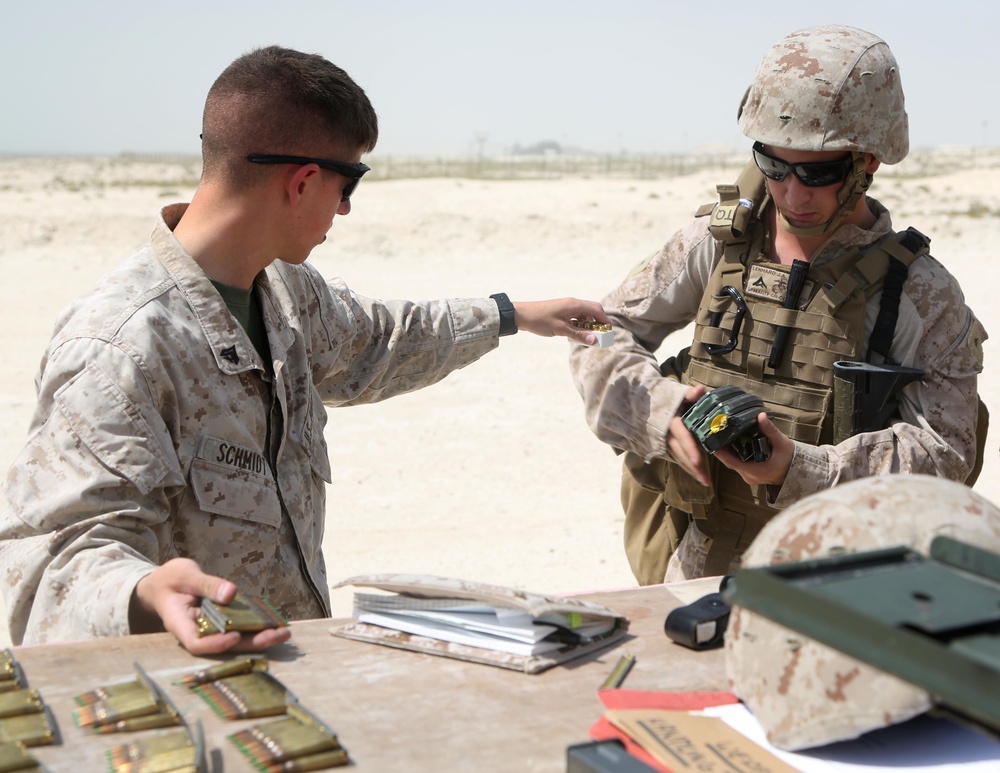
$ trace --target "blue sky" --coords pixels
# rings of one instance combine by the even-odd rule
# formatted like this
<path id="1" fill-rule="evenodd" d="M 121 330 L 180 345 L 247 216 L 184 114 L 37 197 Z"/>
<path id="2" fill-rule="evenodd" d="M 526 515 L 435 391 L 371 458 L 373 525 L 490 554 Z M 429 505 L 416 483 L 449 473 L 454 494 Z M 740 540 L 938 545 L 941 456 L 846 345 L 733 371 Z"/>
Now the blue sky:
<path id="1" fill-rule="evenodd" d="M 683 3 L 664 0 L 508 0 L 502 4 L 471 0 L 289 0 L 285 2 L 189 0 L 153 4 L 136 0 L 91 0 L 86 3 L 2 0 L 0 154 L 197 153 L 201 110 L 208 87 L 230 60 L 254 46 L 275 43 L 322 54 L 346 69 L 366 90 L 380 116 L 381 139 L 375 155 L 496 153 L 544 140 L 599 152 L 668 153 L 748 146 L 735 124 L 736 107 L 762 53 L 786 32 L 819 23 L 842 23 L 862 27 L 886 39 L 899 60 L 910 119 L 912 147 L 1000 144 L 1000 98 L 996 82 L 1000 69 L 1000 3 L 990 1 L 844 0 L 831 5 L 788 1 Z"/>

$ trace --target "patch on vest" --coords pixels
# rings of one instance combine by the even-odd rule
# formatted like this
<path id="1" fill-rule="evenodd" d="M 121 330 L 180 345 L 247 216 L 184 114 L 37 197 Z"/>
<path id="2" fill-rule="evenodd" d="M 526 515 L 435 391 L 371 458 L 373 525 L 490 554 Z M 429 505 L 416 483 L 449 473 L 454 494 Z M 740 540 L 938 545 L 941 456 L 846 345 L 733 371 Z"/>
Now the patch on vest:
<path id="1" fill-rule="evenodd" d="M 787 290 L 789 273 L 767 265 L 753 264 L 750 269 L 744 290 L 744 294 L 751 297 L 781 304 L 784 302 Z M 799 296 L 799 308 L 805 308 L 811 295 L 812 282 L 807 279 Z"/>

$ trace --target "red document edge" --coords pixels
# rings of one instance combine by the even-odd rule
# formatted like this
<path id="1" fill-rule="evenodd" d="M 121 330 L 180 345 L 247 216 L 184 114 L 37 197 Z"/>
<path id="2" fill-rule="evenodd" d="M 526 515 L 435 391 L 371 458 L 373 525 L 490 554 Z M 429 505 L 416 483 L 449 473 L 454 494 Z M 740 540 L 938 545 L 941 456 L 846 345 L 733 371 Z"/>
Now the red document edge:
<path id="1" fill-rule="evenodd" d="M 599 698 L 606 709 L 659 709 L 679 711 L 689 711 L 703 709 L 709 707 L 738 703 L 739 699 L 734 694 L 726 692 L 688 692 L 676 693 L 615 688 L 598 691 Z M 674 773 L 670 769 L 665 767 L 646 752 L 627 735 L 618 729 L 602 716 L 589 729 L 589 736 L 595 740 L 607 740 L 616 739 L 622 741 L 630 754 L 662 773 Z"/>

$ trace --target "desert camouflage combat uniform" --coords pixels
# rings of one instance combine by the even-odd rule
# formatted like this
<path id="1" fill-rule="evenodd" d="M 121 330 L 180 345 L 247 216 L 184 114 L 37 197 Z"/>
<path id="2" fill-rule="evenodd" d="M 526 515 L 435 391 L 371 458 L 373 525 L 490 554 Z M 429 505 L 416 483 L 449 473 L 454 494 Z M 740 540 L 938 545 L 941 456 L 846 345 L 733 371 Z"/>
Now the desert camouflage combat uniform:
<path id="1" fill-rule="evenodd" d="M 0 522 L 0 560 L 11 635 L 15 643 L 127 634 L 129 601 L 135 584 L 158 565 L 175 556 L 190 556 L 208 572 L 232 580 L 243 593 L 269 596 L 291 619 L 328 615 L 329 594 L 322 550 L 326 485 L 332 478 L 324 430 L 327 406 L 372 402 L 431 384 L 498 346 L 499 317 L 494 300 L 382 303 L 353 294 L 340 280 L 326 282 L 313 268 L 276 262 L 256 279 L 273 365 L 267 367 L 210 282 L 171 234 L 185 205 L 166 207 L 148 243 L 90 294 L 66 310 L 44 357 L 38 379 L 39 399 L 26 446 L 3 483 L 8 504 Z"/>
<path id="2" fill-rule="evenodd" d="M 982 369 L 982 343 L 986 334 L 966 303 L 959 285 L 946 269 L 929 255 L 914 260 L 904 286 L 889 359 L 924 369 L 924 378 L 901 392 L 900 419 L 884 430 L 856 435 L 836 445 L 796 442 L 791 466 L 783 486 L 768 487 L 763 504 L 776 512 L 810 495 L 847 480 L 887 473 L 924 473 L 964 482 L 976 458 L 977 375 Z M 675 379 L 662 377 L 655 353 L 666 337 L 694 320 L 713 272 L 722 257 L 722 245 L 708 233 L 708 218 L 702 216 L 677 234 L 602 301 L 617 332 L 613 346 L 605 349 L 573 347 L 569 363 L 584 402 L 588 423 L 600 440 L 648 461 L 671 457 L 666 445 L 667 428 L 681 405 L 688 387 Z M 871 197 L 867 203 L 879 219 L 869 231 L 853 225 L 842 225 L 810 261 L 815 270 L 855 246 L 865 248 L 891 231 L 889 212 Z M 692 524 L 672 567 L 679 564 L 685 575 L 698 573 L 690 568 L 703 565 L 710 541 Z M 640 582 L 661 582 L 663 577 L 642 576 L 635 557 L 651 543 L 652 534 L 630 533 L 626 523 L 627 551 Z M 881 293 L 874 293 L 866 303 L 863 341 L 867 341 L 878 315 Z M 716 480 L 722 465 L 709 459 Z M 649 486 L 663 486 L 663 480 L 653 480 Z"/>
<path id="3" fill-rule="evenodd" d="M 633 453 L 626 455 L 621 498 L 626 511 L 626 552 L 637 578 L 644 583 L 727 571 L 772 514 L 805 497 L 850 479 L 896 472 L 925 473 L 964 482 L 975 477 L 978 437 L 984 436 L 985 411 L 980 411 L 976 375 L 981 371 L 984 331 L 966 305 L 958 283 L 916 243 L 898 251 L 903 243 L 879 203 L 866 197 L 875 169 L 872 158 L 881 164 L 899 164 L 909 152 L 908 123 L 899 67 L 885 40 L 852 26 L 822 25 L 792 32 L 773 45 L 762 59 L 736 111 L 742 133 L 754 141 L 754 165 L 771 183 L 754 182 L 745 169 L 735 185 L 718 186 L 720 198 L 710 218 L 701 218 L 682 231 L 603 302 L 621 334 L 611 349 L 572 352 L 572 370 L 584 400 L 590 426 L 605 443 Z M 791 466 L 781 486 L 754 487 L 713 459 L 708 460 L 713 486 L 702 486 L 675 465 L 666 448 L 666 431 L 681 406 L 689 383 L 757 387 L 776 424 L 795 443 Z M 862 432 L 834 445 L 834 362 L 868 360 L 874 351 L 885 361 L 925 371 L 922 381 L 911 383 L 900 393 L 899 419 L 877 432 Z M 822 246 L 808 259 L 812 290 L 804 290 L 796 308 L 782 309 L 788 268 L 768 263 L 760 232 L 771 220 L 798 239 L 817 239 Z M 790 175 L 810 188 L 838 185 L 836 211 L 825 222 L 807 225 L 791 223 L 781 211 L 770 212 L 767 185 L 780 184 Z M 675 361 L 678 380 L 662 378 L 654 353 L 667 336 L 698 317 L 690 365 Z M 768 148 L 834 154 L 848 164 L 840 175 L 822 179 L 806 172 L 813 165 L 762 162 Z M 723 309 L 712 295 L 747 295 L 743 339 L 724 342 Z M 772 348 L 778 329 L 794 330 L 785 357 L 773 366 L 766 350 Z M 878 220 L 869 231 L 848 224 L 863 200 Z M 902 287 L 897 315 L 892 315 L 894 292 L 885 293 L 887 313 L 879 319 L 883 282 Z M 769 298 L 755 297 L 760 279 L 772 291 Z M 741 236 L 747 249 L 734 255 Z M 713 355 L 706 344 L 723 344 Z"/>

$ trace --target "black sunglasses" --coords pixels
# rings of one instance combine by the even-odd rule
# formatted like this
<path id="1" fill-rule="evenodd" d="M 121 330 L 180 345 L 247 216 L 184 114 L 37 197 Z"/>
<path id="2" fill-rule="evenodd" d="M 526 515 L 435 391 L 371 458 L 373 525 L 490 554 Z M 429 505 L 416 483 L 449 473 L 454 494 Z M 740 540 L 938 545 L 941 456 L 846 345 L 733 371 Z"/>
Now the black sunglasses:
<path id="1" fill-rule="evenodd" d="M 334 172 L 350 179 L 342 190 L 341 201 L 346 201 L 350 198 L 364 174 L 370 171 L 370 167 L 362 163 L 350 163 L 318 158 L 289 155 L 251 154 L 245 158 L 251 163 L 264 164 L 296 164 L 300 165 L 315 164 L 321 168 Z"/>
<path id="2" fill-rule="evenodd" d="M 854 168 L 853 154 L 832 161 L 805 163 L 788 163 L 767 154 L 762 143 L 756 141 L 753 146 L 753 154 L 756 165 L 766 177 L 777 182 L 783 181 L 790 172 L 806 187 L 824 187 L 845 182 L 851 174 Z"/>

